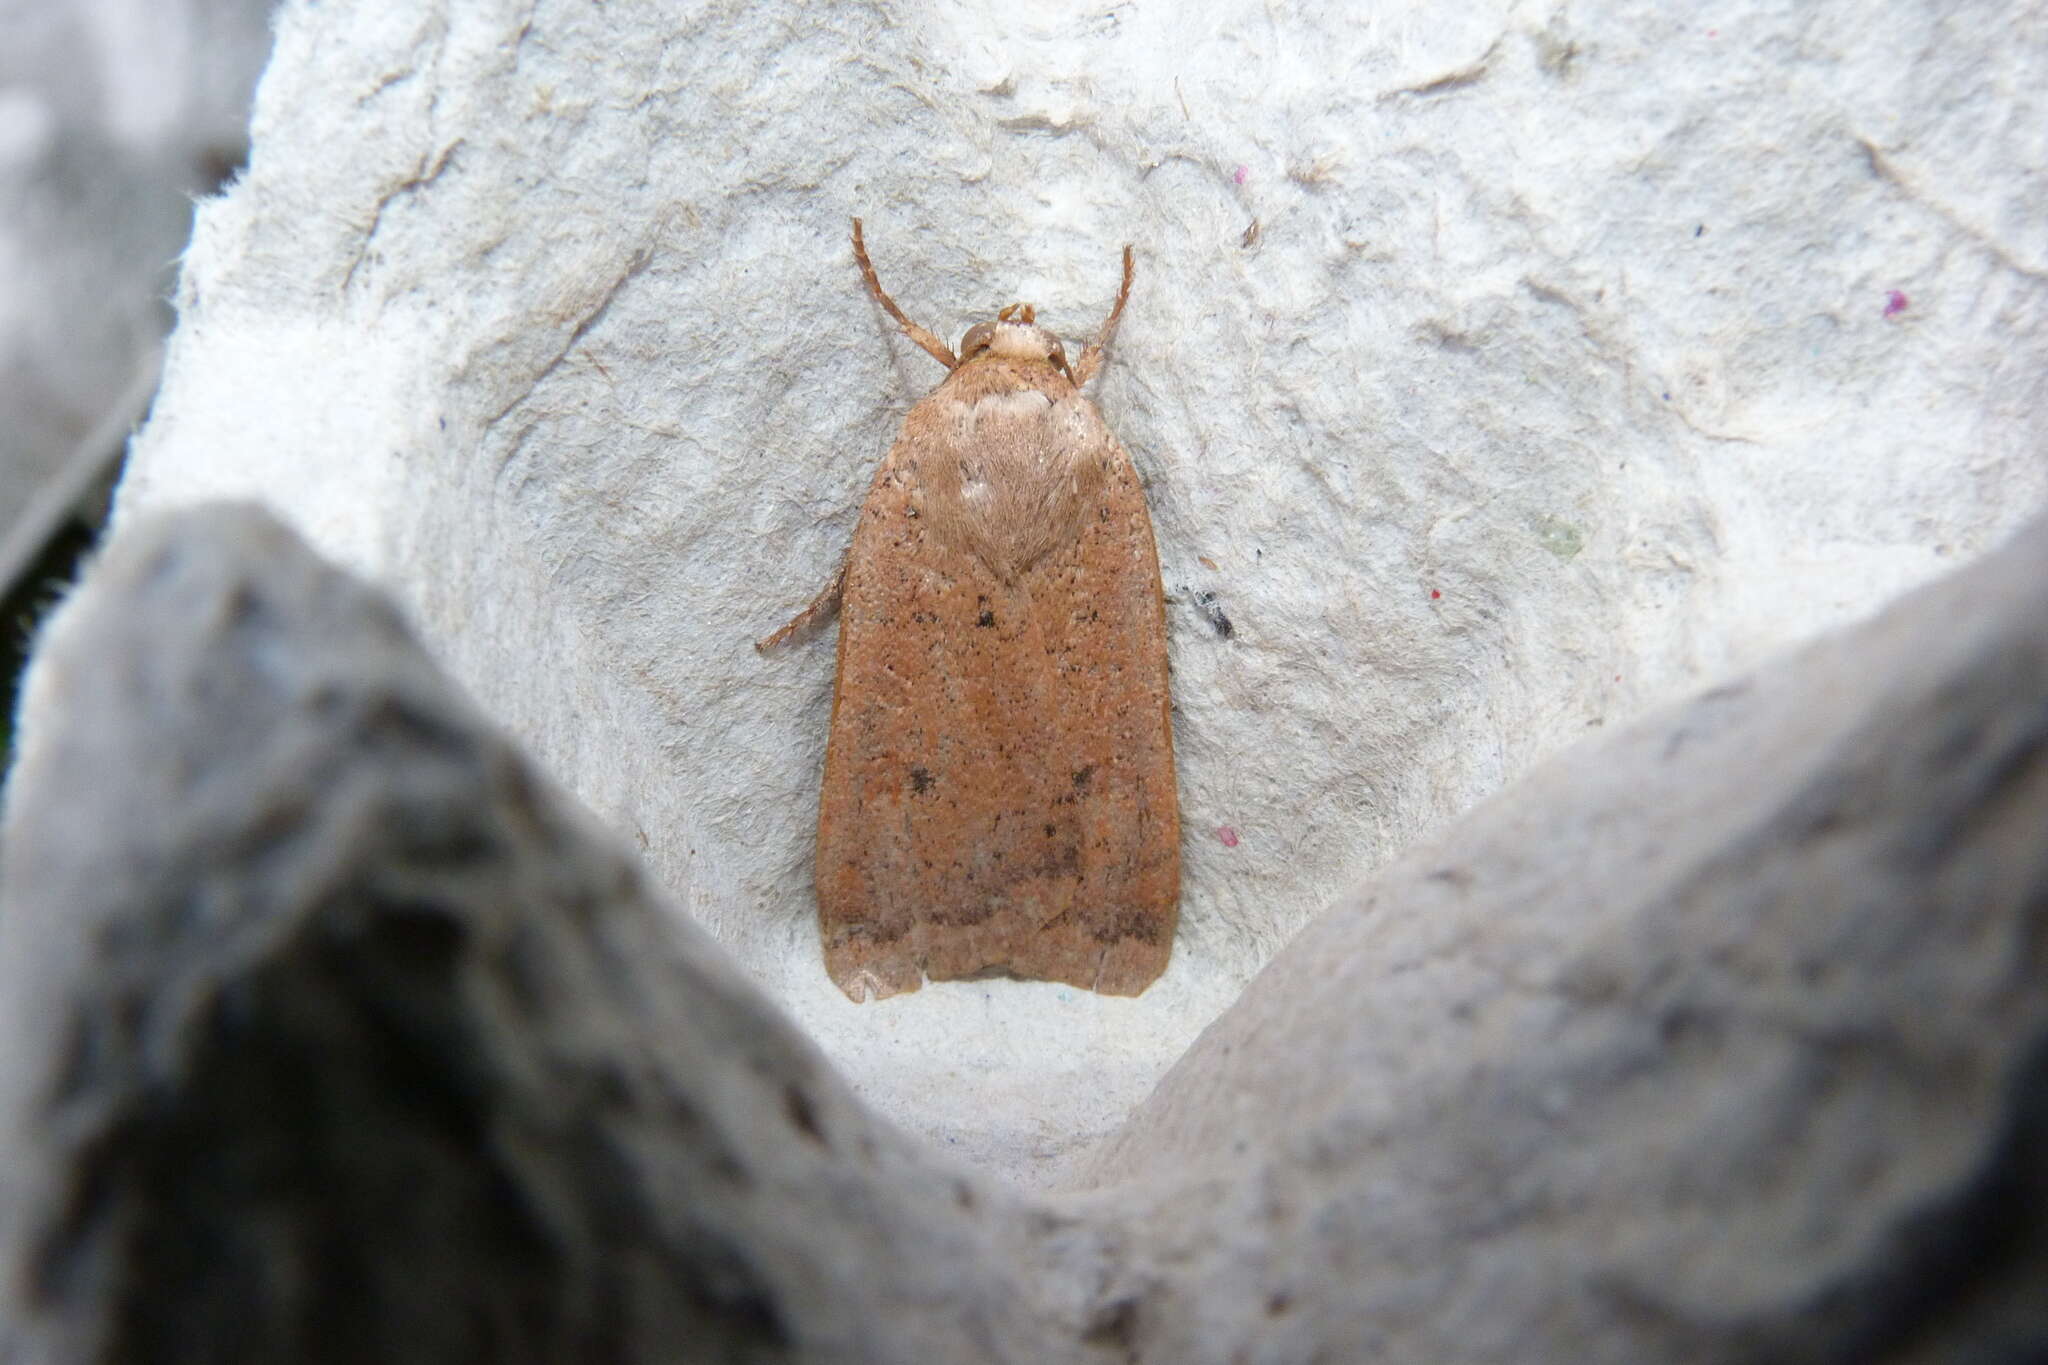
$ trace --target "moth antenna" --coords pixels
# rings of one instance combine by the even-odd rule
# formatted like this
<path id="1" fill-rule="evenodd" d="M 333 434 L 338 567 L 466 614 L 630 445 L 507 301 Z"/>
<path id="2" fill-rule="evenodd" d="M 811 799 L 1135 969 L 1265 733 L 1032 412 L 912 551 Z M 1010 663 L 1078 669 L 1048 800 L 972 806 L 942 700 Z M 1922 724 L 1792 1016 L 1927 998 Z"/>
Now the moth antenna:
<path id="1" fill-rule="evenodd" d="M 1072 368 L 1073 381 L 1077 388 L 1085 385 L 1099 370 L 1104 361 L 1107 349 L 1114 335 L 1131 292 L 1134 278 L 1134 252 L 1131 244 L 1125 244 L 1122 257 L 1123 267 L 1122 282 L 1118 295 L 1096 341 L 1088 345 Z"/>
<path id="2" fill-rule="evenodd" d="M 852 221 L 852 239 L 855 256 L 866 285 L 878 303 L 898 325 L 905 335 L 950 370 L 958 367 L 959 361 L 951 350 L 933 333 L 911 320 L 883 289 L 864 245 L 861 220 L 856 216 Z"/>

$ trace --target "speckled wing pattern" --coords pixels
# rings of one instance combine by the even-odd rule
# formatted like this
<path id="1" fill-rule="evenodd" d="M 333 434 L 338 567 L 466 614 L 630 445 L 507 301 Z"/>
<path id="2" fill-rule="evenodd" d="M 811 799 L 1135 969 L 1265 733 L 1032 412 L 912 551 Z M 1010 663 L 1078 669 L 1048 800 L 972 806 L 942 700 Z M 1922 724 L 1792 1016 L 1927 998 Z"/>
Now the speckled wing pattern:
<path id="1" fill-rule="evenodd" d="M 917 989 L 923 981 L 995 974 L 1059 981 L 1111 994 L 1138 994 L 1164 969 L 1172 946 L 1179 891 L 1179 824 L 1171 742 L 1164 611 L 1154 537 L 1136 470 L 1089 401 L 1048 368 L 982 363 L 957 371 L 912 411 L 871 486 L 849 554 L 842 595 L 837 678 L 820 809 L 816 877 L 826 969 L 854 1000 Z"/>

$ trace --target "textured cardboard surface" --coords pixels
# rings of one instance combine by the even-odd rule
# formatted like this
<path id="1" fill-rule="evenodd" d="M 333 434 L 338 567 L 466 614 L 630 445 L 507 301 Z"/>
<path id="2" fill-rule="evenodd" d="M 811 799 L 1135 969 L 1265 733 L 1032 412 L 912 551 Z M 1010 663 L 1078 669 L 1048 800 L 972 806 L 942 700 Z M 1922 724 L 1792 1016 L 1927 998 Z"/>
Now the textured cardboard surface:
<path id="1" fill-rule="evenodd" d="M 0 838 L 0 1357 L 57 1365 L 115 1360 L 673 1361 L 679 1353 L 767 1361 L 1507 1362 L 2037 1361 L 2048 1355 L 2048 735 L 2048 521 L 1878 616 L 1549 761 L 1310 922 L 1184 1055 L 1066 1193 L 1023 1192 L 880 1119 L 743 970 L 448 682 L 383 594 L 336 570 L 261 508 L 220 504 L 134 523 L 44 632 Z"/>
<path id="2" fill-rule="evenodd" d="M 613 828 L 886 1114 L 1027 1180 L 1116 1123 L 1279 945 L 1346 888 L 1545 755 L 1876 604 L 1993 543 L 2042 501 L 2048 286 L 2041 165 L 2048 38 L 2004 9 L 1723 6 L 1708 22 L 1645 8 L 1307 6 L 850 7 L 748 6 L 676 16 L 546 0 L 516 14 L 460 5 L 288 4 L 259 99 L 248 175 L 199 214 L 164 391 L 122 494 L 122 514 L 226 493 L 261 498 L 332 554 L 390 586 L 473 695 Z M 1136 1001 L 1004 981 L 937 985 L 878 1006 L 849 1005 L 822 973 L 808 871 L 833 659 L 828 639 L 764 662 L 747 645 L 805 602 L 844 548 L 868 475 L 932 370 L 865 297 L 845 240 L 854 213 L 897 300 L 942 336 L 1018 297 L 1072 342 L 1093 329 L 1124 241 L 1138 244 L 1139 284 L 1096 398 L 1146 480 L 1165 569 L 1185 842 L 1181 932 L 1168 974 Z M 1203 592 L 1235 625 L 1224 640 L 1194 602 Z"/>
<path id="3" fill-rule="evenodd" d="M 267 53 L 269 0 L 0 0 L 0 267 L 0 544 L 71 457 L 103 469 L 140 409 L 130 384 L 151 379 L 169 314 L 163 302 L 190 227 L 190 195 L 213 186 L 244 155 L 250 94 Z M 79 498 L 83 475 L 70 479 L 55 511 L 42 509 L 31 538 L 47 537 L 52 519 Z M 113 441 L 100 439 L 112 418 Z M 18 554 L 4 568 L 23 568 Z"/>

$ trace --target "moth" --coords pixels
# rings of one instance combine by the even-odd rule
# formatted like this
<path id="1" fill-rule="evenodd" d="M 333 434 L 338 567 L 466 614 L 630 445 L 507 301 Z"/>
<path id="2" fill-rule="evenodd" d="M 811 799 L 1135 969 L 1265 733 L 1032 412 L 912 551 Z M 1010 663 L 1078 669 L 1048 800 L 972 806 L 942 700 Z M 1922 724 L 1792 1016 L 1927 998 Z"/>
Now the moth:
<path id="1" fill-rule="evenodd" d="M 957 355 L 884 292 L 854 219 L 853 252 L 868 292 L 902 332 L 949 371 L 936 389 L 912 407 L 873 480 L 842 566 L 812 604 L 758 646 L 767 651 L 839 612 L 837 671 L 819 810 L 815 878 L 825 969 L 855 1002 L 918 989 L 926 981 L 994 975 L 1057 981 L 1118 996 L 1141 993 L 1166 967 L 1178 917 L 1180 829 L 1172 745 L 1164 599 L 1152 527 L 1136 468 L 1083 390 L 1101 368 L 1134 284 L 1134 253 L 1125 246 L 1121 287 L 1098 336 L 1070 366 L 1058 337 L 1038 326 L 1033 305 L 1012 304 L 966 330 Z"/>

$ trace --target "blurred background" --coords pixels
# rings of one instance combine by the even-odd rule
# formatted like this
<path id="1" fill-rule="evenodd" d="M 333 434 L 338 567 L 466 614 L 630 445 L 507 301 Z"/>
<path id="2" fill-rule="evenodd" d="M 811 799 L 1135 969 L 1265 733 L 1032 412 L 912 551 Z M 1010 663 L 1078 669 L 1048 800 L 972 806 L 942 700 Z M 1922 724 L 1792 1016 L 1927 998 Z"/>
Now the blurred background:
<path id="1" fill-rule="evenodd" d="M 16 685 L 35 623 L 71 580 L 96 535 L 129 433 L 147 413 L 171 316 L 167 298 L 190 230 L 193 201 L 232 180 L 244 162 L 252 92 L 269 53 L 271 0 L 0 0 L 0 771 L 11 748 Z"/>

